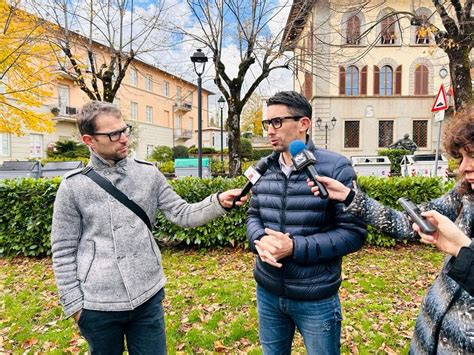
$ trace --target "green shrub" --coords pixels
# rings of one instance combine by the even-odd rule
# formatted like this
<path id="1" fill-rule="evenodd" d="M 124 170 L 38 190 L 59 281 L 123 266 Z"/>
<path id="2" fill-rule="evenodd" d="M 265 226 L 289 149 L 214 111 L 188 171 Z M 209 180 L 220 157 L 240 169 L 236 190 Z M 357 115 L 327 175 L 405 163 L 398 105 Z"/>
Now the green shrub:
<path id="1" fill-rule="evenodd" d="M 49 162 L 55 162 L 74 161 L 82 161 L 85 167 L 88 164 L 89 160 L 89 158 L 85 157 L 77 157 L 73 158 L 61 157 L 51 157 L 49 158 L 41 159 L 40 162 L 42 166 Z"/>
<path id="2" fill-rule="evenodd" d="M 205 154 L 215 154 L 216 152 L 216 150 L 214 148 L 210 147 L 202 147 L 202 153 Z M 189 149 L 189 153 L 192 154 L 198 154 L 198 148 L 196 147 L 192 147 L 190 148 Z"/>
<path id="3" fill-rule="evenodd" d="M 453 158 L 449 158 L 448 163 L 448 171 L 452 173 L 454 173 L 458 169 L 460 164 L 460 160 L 458 159 Z"/>
<path id="4" fill-rule="evenodd" d="M 400 174 L 401 169 L 400 165 L 401 161 L 402 160 L 404 155 L 410 154 L 410 151 L 409 151 L 405 149 L 382 149 L 378 151 L 378 155 L 381 156 L 388 156 L 388 157 L 391 162 L 391 173 L 394 174 Z"/>
<path id="5" fill-rule="evenodd" d="M 65 140 L 61 141 L 57 141 L 54 146 L 54 151 L 47 150 L 47 157 L 62 157 L 67 158 L 86 157 L 88 158 L 90 154 L 89 149 L 86 145 L 77 142 L 72 140 Z"/>
<path id="6" fill-rule="evenodd" d="M 225 158 L 222 164 L 220 159 L 211 159 L 211 171 L 213 175 L 217 175 L 222 173 L 223 172 L 228 172 L 229 168 L 229 164 L 227 159 L 226 161 Z"/>
<path id="7" fill-rule="evenodd" d="M 184 158 L 189 158 L 189 151 L 187 147 L 183 145 L 177 145 L 172 148 L 173 154 L 173 159 Z"/>
<path id="8" fill-rule="evenodd" d="M 251 160 L 252 158 L 253 149 L 252 144 L 250 140 L 245 138 L 241 138 L 240 142 L 241 144 L 241 158 L 244 159 Z"/>
<path id="9" fill-rule="evenodd" d="M 0 204 L 2 211 L 0 214 L 0 256 L 14 256 L 23 255 L 28 256 L 49 255 L 51 252 L 50 239 L 53 205 L 60 178 L 40 179 L 24 178 L 26 179 L 4 180 L 0 180 Z"/>
<path id="10" fill-rule="evenodd" d="M 174 171 L 174 162 L 172 161 L 166 161 L 168 162 L 164 162 L 160 164 L 159 165 L 159 170 L 163 173 L 173 173 Z"/>
<path id="11" fill-rule="evenodd" d="M 262 158 L 267 156 L 273 153 L 273 149 L 269 148 L 267 149 L 253 149 L 252 158 L 252 160 L 258 161 L 259 160 Z"/>
<path id="12" fill-rule="evenodd" d="M 192 228 L 181 228 L 168 221 L 161 212 L 158 212 L 159 227 L 155 229 L 154 234 L 157 240 L 171 241 L 175 242 L 204 247 L 246 245 L 246 231 L 245 226 L 248 206 L 235 208 L 224 217 L 216 219 L 203 226 Z M 203 179 L 191 177 L 169 181 L 176 193 L 191 203 L 200 201 L 209 195 L 216 192 L 243 186 L 247 180 L 243 176 L 232 179 L 219 177 L 211 179 Z"/>
<path id="13" fill-rule="evenodd" d="M 371 197 L 386 206 L 401 210 L 401 208 L 397 201 L 401 197 L 405 197 L 417 204 L 431 200 L 442 195 L 454 186 L 455 181 L 451 180 L 446 183 L 440 178 L 416 177 L 402 177 L 384 178 L 363 176 L 359 176 L 357 180 L 359 187 Z M 367 242 L 372 245 L 387 246 L 395 245 L 395 240 L 392 238 L 377 231 L 373 228 L 369 226 L 369 233 Z"/>
<path id="14" fill-rule="evenodd" d="M 0 216 L 0 256 L 42 256 L 50 254 L 50 236 L 53 205 L 60 178 L 34 179 L 0 180 L 0 205 L 2 209 Z M 162 214 L 158 212 L 159 227 L 153 233 L 158 240 L 169 240 L 197 246 L 210 247 L 233 245 L 246 245 L 245 225 L 248 205 L 240 208 L 235 208 L 225 216 L 200 227 L 187 229 L 178 227 L 166 220 Z M 404 196 L 417 203 L 427 201 L 441 195 L 454 186 L 454 179 L 444 184 L 440 178 L 413 177 L 381 178 L 360 176 L 357 180 L 361 189 L 381 203 L 398 209 L 397 198 Z M 190 177 L 170 181 L 176 192 L 188 202 L 197 202 L 213 193 L 243 186 L 246 181 L 245 177 L 202 179 Z M 395 244 L 395 240 L 369 228 L 368 244 L 387 246 Z M 242 169 L 244 170 L 253 162 L 244 162 Z"/>
<path id="15" fill-rule="evenodd" d="M 173 160 L 173 152 L 170 146 L 158 146 L 156 147 L 155 147 L 150 155 L 149 160 L 152 161 L 160 162 L 160 163 L 169 161 Z"/>

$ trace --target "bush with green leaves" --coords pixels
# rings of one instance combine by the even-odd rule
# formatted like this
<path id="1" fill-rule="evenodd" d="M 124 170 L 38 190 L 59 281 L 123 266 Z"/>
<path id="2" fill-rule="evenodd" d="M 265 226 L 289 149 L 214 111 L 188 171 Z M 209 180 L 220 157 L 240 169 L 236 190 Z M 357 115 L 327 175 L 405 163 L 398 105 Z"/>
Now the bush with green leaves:
<path id="1" fill-rule="evenodd" d="M 241 144 L 241 157 L 242 159 L 251 160 L 253 155 L 253 149 L 252 144 L 250 140 L 245 138 L 241 138 L 240 142 Z"/>
<path id="2" fill-rule="evenodd" d="M 158 212 L 158 221 L 159 225 L 154 232 L 155 238 L 159 241 L 168 241 L 203 247 L 210 247 L 236 245 L 246 245 L 246 231 L 245 227 L 247 212 L 247 206 L 232 209 L 226 216 L 216 219 L 203 226 L 192 228 L 181 228 L 168 221 L 161 212 Z M 245 177 L 232 178 L 234 179 L 220 177 L 211 179 L 202 179 L 195 177 L 190 177 L 174 180 L 170 182 L 177 194 L 190 203 L 199 202 L 211 194 L 222 191 L 243 186 L 246 181 Z"/>
<path id="3" fill-rule="evenodd" d="M 387 156 L 389 159 L 391 163 L 391 173 L 397 175 L 399 175 L 401 170 L 401 166 L 400 165 L 404 155 L 410 154 L 410 151 L 409 151 L 405 149 L 382 149 L 378 151 L 378 155 L 381 156 Z"/>
<path id="4" fill-rule="evenodd" d="M 182 145 L 177 145 L 172 148 L 173 155 L 173 159 L 185 158 L 189 158 L 189 150 L 186 146 Z"/>
<path id="5" fill-rule="evenodd" d="M 90 154 L 89 148 L 85 145 L 81 143 L 71 140 L 64 140 L 60 141 L 57 141 L 54 146 L 54 150 L 50 151 L 49 149 L 47 152 L 47 156 L 51 158 L 55 157 L 72 158 L 83 157 L 88 158 Z"/>
<path id="6" fill-rule="evenodd" d="M 258 161 L 259 160 L 262 158 L 267 156 L 273 153 L 273 149 L 269 148 L 267 149 L 253 149 L 252 156 L 252 160 Z"/>
<path id="7" fill-rule="evenodd" d="M 36 179 L 30 178 L 6 180 L 0 180 L 0 204 L 2 211 L 0 214 L 0 256 L 16 256 L 20 255 L 29 256 L 51 255 L 50 239 L 53 205 L 57 189 L 61 179 L 56 177 L 48 179 Z"/>
<path id="8" fill-rule="evenodd" d="M 216 152 L 216 150 L 214 148 L 210 147 L 202 147 L 202 153 L 205 154 L 215 154 Z M 193 146 L 189 148 L 189 153 L 192 154 L 198 154 L 198 148 L 194 146 Z"/>
<path id="9" fill-rule="evenodd" d="M 45 179 L 0 180 L 0 205 L 2 209 L 0 216 L 0 256 L 42 256 L 50 254 L 50 236 L 53 205 L 60 178 Z M 232 245 L 247 245 L 245 231 L 247 204 L 243 207 L 236 208 L 226 215 L 198 228 L 181 228 L 166 220 L 162 214 L 158 212 L 159 227 L 155 229 L 154 234 L 159 241 L 170 241 L 202 247 L 218 247 Z M 400 197 L 407 197 L 417 204 L 438 197 L 453 187 L 454 180 L 444 183 L 441 178 L 411 177 L 381 178 L 360 176 L 357 181 L 363 191 L 384 205 L 400 209 L 396 199 Z M 202 179 L 190 177 L 169 181 L 176 192 L 188 202 L 197 202 L 216 192 L 244 186 L 246 180 L 244 176 L 234 178 L 224 178 Z M 376 231 L 369 226 L 368 243 L 373 245 L 390 246 L 395 244 L 395 240 Z M 245 170 L 252 162 L 245 162 L 242 169 Z"/>
<path id="10" fill-rule="evenodd" d="M 441 178 L 415 177 L 400 177 L 384 178 L 363 176 L 359 176 L 357 180 L 359 187 L 371 197 L 382 204 L 386 206 L 394 208 L 398 210 L 403 210 L 397 201 L 401 197 L 405 197 L 417 204 L 426 202 L 442 195 L 454 186 L 455 180 L 450 180 L 444 183 Z M 369 233 L 367 241 L 370 245 L 391 246 L 396 244 L 394 239 L 377 231 L 369 225 Z"/>
<path id="11" fill-rule="evenodd" d="M 224 157 L 223 164 L 220 159 L 213 159 L 215 158 L 211 159 L 211 171 L 214 176 L 216 176 L 220 174 L 228 172 L 229 168 L 229 166 L 228 159 L 227 161 Z"/>
<path id="12" fill-rule="evenodd" d="M 170 174 L 174 172 L 174 161 L 166 161 L 168 162 L 164 162 L 160 164 L 159 165 L 159 169 L 162 173 L 166 173 Z"/>
<path id="13" fill-rule="evenodd" d="M 156 147 L 155 147 L 150 155 L 149 160 L 152 161 L 160 162 L 161 163 L 173 160 L 173 152 L 170 146 L 158 146 Z"/>

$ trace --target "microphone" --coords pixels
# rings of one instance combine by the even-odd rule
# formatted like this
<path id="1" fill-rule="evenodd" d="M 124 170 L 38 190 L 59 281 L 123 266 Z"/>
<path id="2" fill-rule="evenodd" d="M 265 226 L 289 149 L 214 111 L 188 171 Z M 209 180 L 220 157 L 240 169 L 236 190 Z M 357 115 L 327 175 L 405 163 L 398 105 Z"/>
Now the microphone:
<path id="1" fill-rule="evenodd" d="M 251 189 L 259 180 L 265 173 L 268 168 L 265 158 L 259 161 L 254 168 L 251 166 L 244 172 L 244 176 L 245 175 L 249 181 L 245 184 L 240 195 L 234 198 L 233 203 L 233 208 L 236 202 L 240 201 L 242 197 L 248 194 Z"/>
<path id="2" fill-rule="evenodd" d="M 316 163 L 316 159 L 312 153 L 306 149 L 304 142 L 300 140 L 295 140 L 290 143 L 289 148 L 293 163 L 295 167 L 298 171 L 305 169 L 306 172 L 311 181 L 313 181 L 319 190 L 319 196 L 323 199 L 328 198 L 328 193 L 326 187 L 316 179 L 318 175 L 314 165 Z"/>

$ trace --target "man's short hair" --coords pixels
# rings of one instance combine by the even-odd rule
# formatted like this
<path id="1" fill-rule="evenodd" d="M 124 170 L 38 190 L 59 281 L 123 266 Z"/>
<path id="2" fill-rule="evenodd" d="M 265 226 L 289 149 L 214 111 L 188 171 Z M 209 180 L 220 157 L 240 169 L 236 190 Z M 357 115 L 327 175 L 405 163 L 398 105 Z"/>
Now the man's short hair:
<path id="1" fill-rule="evenodd" d="M 267 106 L 276 105 L 284 105 L 288 107 L 292 115 L 299 116 L 305 116 L 312 120 L 312 109 L 311 105 L 305 97 L 299 93 L 294 91 L 282 91 L 277 93 L 271 97 L 267 101 Z"/>
<path id="2" fill-rule="evenodd" d="M 109 114 L 114 116 L 118 119 L 122 118 L 121 112 L 116 105 L 108 102 L 100 101 L 90 101 L 83 106 L 80 112 L 77 117 L 78 127 L 81 135 L 88 134 L 90 135 L 96 133 L 96 120 L 99 115 L 104 114 Z"/>

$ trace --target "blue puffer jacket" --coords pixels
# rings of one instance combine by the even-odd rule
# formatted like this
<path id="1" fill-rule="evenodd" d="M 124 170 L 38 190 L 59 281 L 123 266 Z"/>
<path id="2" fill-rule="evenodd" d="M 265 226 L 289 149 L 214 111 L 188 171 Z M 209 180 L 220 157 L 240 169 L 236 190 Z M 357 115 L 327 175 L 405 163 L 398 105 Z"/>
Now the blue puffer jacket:
<path id="1" fill-rule="evenodd" d="M 256 253 L 254 242 L 264 235 L 264 227 L 292 235 L 294 243 L 293 255 L 282 260 L 283 268 L 276 268 L 257 259 L 254 276 L 259 285 L 274 294 L 292 299 L 307 300 L 315 300 L 327 298 L 338 291 L 341 281 L 341 267 L 342 257 L 361 248 L 366 238 L 366 225 L 350 214 L 343 211 L 344 204 L 314 196 L 307 185 L 307 176 L 305 172 L 293 171 L 288 179 L 282 171 L 278 162 L 279 154 L 275 152 L 267 158 L 268 169 L 265 174 L 253 188 L 247 222 L 247 234 L 251 250 Z M 313 152 L 317 160 L 316 169 L 320 175 L 331 177 L 351 187 L 355 174 L 348 159 L 336 153 L 322 149 L 315 149 L 314 144 L 308 140 L 308 149 Z"/>

